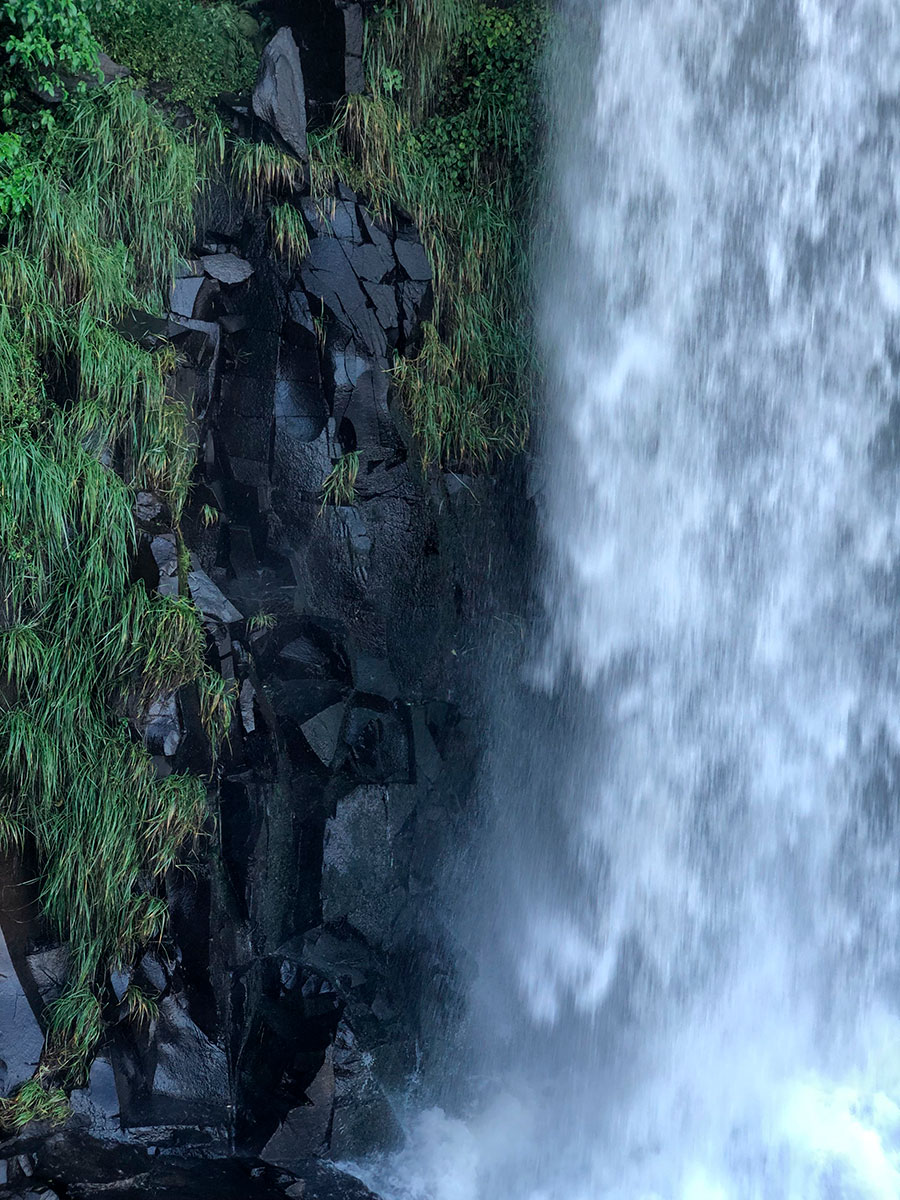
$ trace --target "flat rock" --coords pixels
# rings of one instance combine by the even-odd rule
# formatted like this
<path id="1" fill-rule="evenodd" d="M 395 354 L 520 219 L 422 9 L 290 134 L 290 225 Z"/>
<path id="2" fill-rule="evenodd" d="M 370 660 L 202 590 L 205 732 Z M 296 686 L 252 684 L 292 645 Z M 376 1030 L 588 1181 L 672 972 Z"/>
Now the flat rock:
<path id="1" fill-rule="evenodd" d="M 324 765 L 330 766 L 334 759 L 339 741 L 345 713 L 346 705 L 343 701 L 329 707 L 304 723 L 300 728 L 311 748 Z"/>
<path id="2" fill-rule="evenodd" d="M 202 256 L 200 261 L 206 274 L 222 283 L 233 285 L 243 283 L 252 275 L 254 270 L 250 263 L 236 255 L 231 253 L 223 253 Z M 193 315 L 188 312 L 187 316 Z"/>
<path id="3" fill-rule="evenodd" d="M 411 280 L 416 281 L 430 281 L 432 277 L 431 267 L 426 253 L 421 243 L 417 241 L 411 241 L 398 237 L 394 244 L 394 251 L 399 263 Z"/>

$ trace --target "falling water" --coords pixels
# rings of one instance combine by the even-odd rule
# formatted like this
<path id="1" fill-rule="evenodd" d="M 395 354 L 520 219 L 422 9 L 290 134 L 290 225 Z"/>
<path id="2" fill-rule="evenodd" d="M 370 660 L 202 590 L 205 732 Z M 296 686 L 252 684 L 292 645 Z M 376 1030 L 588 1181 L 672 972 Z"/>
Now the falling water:
<path id="1" fill-rule="evenodd" d="M 414 1120 L 409 1146 L 376 1176 L 386 1195 L 425 1200 L 895 1200 L 900 1196 L 900 405 L 900 7 L 891 0 L 564 0 L 551 87 L 554 128 L 540 257 L 540 318 L 549 392 L 537 478 L 547 559 L 542 579 L 548 620 L 524 675 L 510 667 L 496 711 L 485 845 L 459 916 L 459 938 L 478 965 L 453 1097 Z"/>

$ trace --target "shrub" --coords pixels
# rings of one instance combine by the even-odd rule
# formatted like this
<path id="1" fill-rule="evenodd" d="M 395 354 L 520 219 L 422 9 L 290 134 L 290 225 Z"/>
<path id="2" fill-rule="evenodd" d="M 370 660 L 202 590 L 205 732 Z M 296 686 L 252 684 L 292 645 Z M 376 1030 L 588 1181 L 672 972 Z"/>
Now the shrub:
<path id="1" fill-rule="evenodd" d="M 225 0 L 212 4 L 191 3 L 187 0 L 143 0 L 138 9 L 128 12 L 114 11 L 96 22 L 97 33 L 112 57 L 130 67 L 138 82 L 161 81 L 169 86 L 171 99 L 185 102 L 198 113 L 205 114 L 216 94 L 252 87 L 259 57 L 247 35 L 255 25 L 235 4 Z"/>

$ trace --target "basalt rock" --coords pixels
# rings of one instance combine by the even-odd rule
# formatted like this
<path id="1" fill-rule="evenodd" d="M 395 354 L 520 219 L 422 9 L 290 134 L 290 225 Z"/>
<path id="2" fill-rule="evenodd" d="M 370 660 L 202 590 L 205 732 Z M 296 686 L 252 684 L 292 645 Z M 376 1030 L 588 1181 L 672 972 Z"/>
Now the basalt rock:
<path id="1" fill-rule="evenodd" d="M 305 91 L 299 51 L 290 28 L 283 26 L 264 50 L 252 101 L 254 114 L 269 125 L 297 155 L 303 161 L 307 160 Z"/>

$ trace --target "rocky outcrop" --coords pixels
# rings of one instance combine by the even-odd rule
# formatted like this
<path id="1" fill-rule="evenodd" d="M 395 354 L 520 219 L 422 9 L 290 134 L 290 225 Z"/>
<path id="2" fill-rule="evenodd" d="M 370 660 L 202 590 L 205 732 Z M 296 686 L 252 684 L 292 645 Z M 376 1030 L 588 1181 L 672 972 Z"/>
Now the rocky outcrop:
<path id="1" fill-rule="evenodd" d="M 447 987 L 439 924 L 427 908 L 443 858 L 464 825 L 476 754 L 467 664 L 498 518 L 488 503 L 492 482 L 421 469 L 390 379 L 395 355 L 413 351 L 432 302 L 430 267 L 416 230 L 402 212 L 383 220 L 347 187 L 332 196 L 279 195 L 305 222 L 310 250 L 299 264 L 273 253 L 266 211 L 255 211 L 224 179 L 213 182 L 199 209 L 197 242 L 178 270 L 165 320 L 133 312 L 122 327 L 147 347 L 168 339 L 180 350 L 173 391 L 188 408 L 199 449 L 192 498 L 176 532 L 164 497 L 140 492 L 133 509 L 141 540 L 134 571 L 151 587 L 173 595 L 186 585 L 203 618 L 208 664 L 233 686 L 233 721 L 214 760 L 191 690 L 160 696 L 131 718 L 162 774 L 187 770 L 208 776 L 215 826 L 195 862 L 166 879 L 171 931 L 163 944 L 109 979 L 109 1035 L 62 1134 L 24 1134 L 0 1147 L 12 1184 L 65 1181 L 66 1196 L 158 1194 L 365 1197 L 366 1189 L 324 1165 L 389 1147 L 402 1138 L 391 1100 L 428 1048 L 421 1024 L 423 996 Z M 265 54 L 252 107 L 270 135 L 305 154 L 301 37 L 282 27 Z M 15 1052 L 5 1055 L 9 1084 L 25 1076 L 43 1005 L 52 997 L 52 938 L 36 924 L 14 956 L 20 979 L 45 979 L 30 988 Z M 346 77 L 359 72 L 361 6 L 322 0 L 345 30 Z M 353 495 L 323 504 L 325 477 L 350 453 L 358 464 Z M 125 1019 L 128 990 L 149 998 L 143 1021 Z M 11 970 L 9 1004 L 22 1004 Z"/>
<path id="2" fill-rule="evenodd" d="M 264 50 L 252 99 L 253 112 L 272 129 L 303 162 L 307 159 L 305 90 L 298 48 L 289 27 L 283 26 Z"/>

